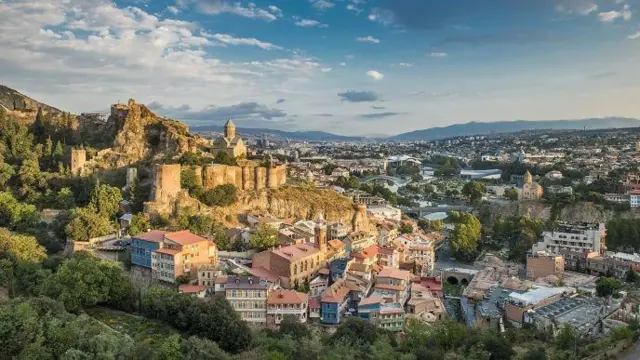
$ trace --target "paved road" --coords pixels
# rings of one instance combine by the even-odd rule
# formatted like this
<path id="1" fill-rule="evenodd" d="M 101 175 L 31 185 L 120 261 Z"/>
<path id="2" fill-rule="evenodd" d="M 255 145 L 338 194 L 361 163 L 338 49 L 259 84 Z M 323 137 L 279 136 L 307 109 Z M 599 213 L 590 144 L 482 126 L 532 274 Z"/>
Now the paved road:
<path id="1" fill-rule="evenodd" d="M 436 269 L 440 270 L 441 269 L 451 268 L 456 267 L 454 268 L 469 269 L 475 269 L 473 265 L 466 263 L 462 263 L 452 258 L 451 250 L 449 246 L 449 242 L 445 241 L 440 251 L 438 252 L 436 262 Z"/>

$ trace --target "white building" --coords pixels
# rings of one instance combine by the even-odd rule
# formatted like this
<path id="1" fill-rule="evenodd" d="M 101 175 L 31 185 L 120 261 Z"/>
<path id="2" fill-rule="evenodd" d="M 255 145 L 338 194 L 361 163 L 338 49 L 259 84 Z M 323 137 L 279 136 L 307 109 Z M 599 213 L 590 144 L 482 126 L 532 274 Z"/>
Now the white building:
<path id="1" fill-rule="evenodd" d="M 380 219 L 384 219 L 398 221 L 402 220 L 402 211 L 398 208 L 388 205 L 373 205 L 368 207 L 367 208 L 367 213 L 372 216 Z"/>
<path id="2" fill-rule="evenodd" d="M 563 177 L 563 176 L 562 172 L 555 170 L 554 170 L 545 174 L 545 177 L 552 180 L 562 179 Z"/>
<path id="3" fill-rule="evenodd" d="M 546 251 L 557 254 L 562 250 L 567 250 L 579 252 L 589 252 L 594 251 L 599 252 L 603 252 L 605 248 L 605 241 L 606 229 L 604 223 L 594 224 L 576 224 L 560 223 L 557 231 L 546 231 L 542 233 L 542 240 L 536 244 L 533 245 L 532 250 L 534 253 L 540 251 Z"/>

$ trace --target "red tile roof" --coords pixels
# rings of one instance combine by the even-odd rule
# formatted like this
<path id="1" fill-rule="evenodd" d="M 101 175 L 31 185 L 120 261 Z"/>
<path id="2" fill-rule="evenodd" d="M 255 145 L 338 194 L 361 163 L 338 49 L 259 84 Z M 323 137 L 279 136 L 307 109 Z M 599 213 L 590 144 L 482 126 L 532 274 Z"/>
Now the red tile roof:
<path id="1" fill-rule="evenodd" d="M 309 300 L 309 308 L 314 309 L 318 309 L 321 307 L 321 303 L 319 298 L 318 297 L 314 297 Z"/>
<path id="2" fill-rule="evenodd" d="M 181 245 L 189 245 L 194 244 L 205 241 L 209 241 L 208 239 L 192 233 L 188 230 L 181 231 L 168 233 L 164 236 L 168 239 Z"/>
<path id="3" fill-rule="evenodd" d="M 164 231 L 157 230 L 153 230 L 153 231 L 143 233 L 133 236 L 133 238 L 151 242 L 155 242 L 159 243 L 163 241 L 164 237 L 168 232 Z"/>
<path id="4" fill-rule="evenodd" d="M 278 304 L 300 304 L 308 302 L 308 295 L 304 293 L 291 290 L 287 290 L 281 289 L 270 292 L 267 300 L 267 304 L 275 305 Z"/>
<path id="5" fill-rule="evenodd" d="M 298 260 L 315 255 L 319 253 L 319 249 L 311 245 L 307 244 L 302 244 L 298 245 L 293 245 L 282 247 L 278 249 L 270 250 L 275 254 L 290 261 L 294 261 Z"/>
<path id="6" fill-rule="evenodd" d="M 154 252 L 158 253 L 171 255 L 175 255 L 181 252 L 181 250 L 175 249 L 165 248 L 161 248 L 154 251 Z"/>
<path id="7" fill-rule="evenodd" d="M 355 253 L 351 256 L 357 259 L 364 259 L 373 257 L 378 256 L 380 249 L 377 245 L 372 245 Z"/>
<path id="8" fill-rule="evenodd" d="M 346 283 L 344 279 L 340 279 L 337 281 L 324 291 L 321 302 L 336 303 L 341 303 L 346 297 L 350 290 Z"/>
<path id="9" fill-rule="evenodd" d="M 369 305 L 379 303 L 384 303 L 385 301 L 382 297 L 378 296 L 371 296 L 361 300 L 358 305 L 361 306 L 365 305 Z"/>
<path id="10" fill-rule="evenodd" d="M 198 293 L 206 290 L 205 286 L 183 284 L 179 286 L 179 292 L 189 294 Z"/>
<path id="11" fill-rule="evenodd" d="M 378 277 L 385 277 L 397 279 L 410 281 L 412 279 L 412 275 L 410 272 L 389 267 L 384 267 L 380 273 L 379 272 Z"/>

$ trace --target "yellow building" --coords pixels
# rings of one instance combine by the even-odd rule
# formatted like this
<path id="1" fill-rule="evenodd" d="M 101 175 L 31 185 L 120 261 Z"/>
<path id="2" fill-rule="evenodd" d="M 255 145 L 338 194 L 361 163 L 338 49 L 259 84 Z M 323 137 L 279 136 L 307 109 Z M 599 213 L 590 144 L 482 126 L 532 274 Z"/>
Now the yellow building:
<path id="1" fill-rule="evenodd" d="M 222 152 L 226 153 L 230 157 L 241 157 L 246 156 L 247 150 L 243 140 L 238 136 L 236 134 L 236 128 L 232 121 L 228 120 L 224 128 L 224 136 L 215 140 L 215 152 Z"/>
<path id="2" fill-rule="evenodd" d="M 544 192 L 542 186 L 536 182 L 533 181 L 533 177 L 531 173 L 527 171 L 524 176 L 524 181 L 520 199 L 525 200 L 538 200 L 542 197 Z"/>

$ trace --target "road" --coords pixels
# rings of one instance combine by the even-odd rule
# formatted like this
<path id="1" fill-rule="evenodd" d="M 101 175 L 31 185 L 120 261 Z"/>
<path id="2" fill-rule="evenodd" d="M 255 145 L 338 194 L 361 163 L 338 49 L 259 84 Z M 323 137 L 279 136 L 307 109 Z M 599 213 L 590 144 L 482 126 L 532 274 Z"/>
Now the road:
<path id="1" fill-rule="evenodd" d="M 472 264 L 464 263 L 458 261 L 453 259 L 451 250 L 449 246 L 449 242 L 446 240 L 441 249 L 438 251 L 436 261 L 436 269 L 440 270 L 441 269 L 451 268 L 472 269 L 476 269 Z"/>

